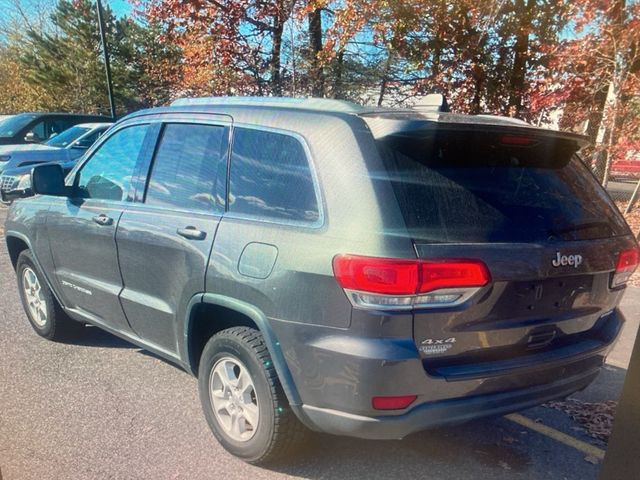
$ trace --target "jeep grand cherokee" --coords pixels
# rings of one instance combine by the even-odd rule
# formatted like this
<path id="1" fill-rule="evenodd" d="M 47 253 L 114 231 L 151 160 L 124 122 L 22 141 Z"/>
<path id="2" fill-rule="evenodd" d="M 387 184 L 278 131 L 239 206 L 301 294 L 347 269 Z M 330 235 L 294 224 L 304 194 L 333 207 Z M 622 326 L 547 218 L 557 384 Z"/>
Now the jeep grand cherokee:
<path id="1" fill-rule="evenodd" d="M 405 110 L 370 109 L 339 101 L 283 99 L 205 98 L 177 101 L 173 106 L 137 112 L 117 122 L 64 179 L 60 165 L 36 166 L 32 173 L 33 196 L 13 203 L 6 224 L 6 238 L 28 320 L 39 335 L 52 340 L 75 333 L 82 323 L 97 325 L 187 369 L 198 377 L 202 408 L 213 433 L 227 450 L 251 463 L 274 460 L 296 446 L 306 429 L 373 439 L 399 438 L 421 429 L 519 410 L 581 390 L 594 380 L 625 319 L 617 308 L 627 281 L 638 263 L 638 245 L 617 209 L 576 153 L 586 142 L 580 135 L 539 129 L 508 119 Z"/>

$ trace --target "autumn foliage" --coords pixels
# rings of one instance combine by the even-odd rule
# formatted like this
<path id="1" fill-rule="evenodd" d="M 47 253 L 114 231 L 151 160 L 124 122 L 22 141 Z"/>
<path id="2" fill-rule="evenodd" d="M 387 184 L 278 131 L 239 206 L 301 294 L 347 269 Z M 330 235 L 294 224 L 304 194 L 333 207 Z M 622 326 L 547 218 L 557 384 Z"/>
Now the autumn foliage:
<path id="1" fill-rule="evenodd" d="M 608 171 L 612 161 L 640 156 L 640 2 L 630 0 L 161 0 L 132 0 L 133 16 L 112 21 L 110 35 L 115 36 L 113 54 L 122 108 L 158 104 L 183 95 L 309 95 L 341 98 L 379 105 L 408 105 L 420 94 L 438 92 L 446 95 L 454 111 L 473 114 L 486 113 L 515 116 L 533 123 L 551 123 L 562 128 L 587 133 L 594 142 L 593 159 L 601 172 Z M 9 35 L 0 40 L 0 55 L 7 59 L 8 68 L 0 74 L 2 84 L 23 84 L 24 105 L 46 104 L 75 105 L 78 96 L 66 98 L 63 87 L 51 95 L 43 80 L 47 75 L 47 32 L 35 32 L 14 42 Z M 91 46 L 96 37 L 91 23 L 94 4 L 89 0 L 59 1 L 58 15 L 83 17 L 83 21 L 66 18 L 62 24 L 82 26 L 82 37 L 70 30 L 67 46 L 78 40 L 86 43 L 76 51 L 91 68 L 58 70 L 80 85 L 94 85 L 96 93 L 101 89 L 99 48 Z M 4 111 L 15 109 L 11 100 L 0 91 L 0 106 Z M 99 110 L 106 102 L 91 102 L 99 94 L 93 93 L 81 102 Z M 22 49 L 21 59 L 41 55 L 41 62 L 21 63 L 14 53 Z M 82 77 L 91 74 L 91 82 Z"/>

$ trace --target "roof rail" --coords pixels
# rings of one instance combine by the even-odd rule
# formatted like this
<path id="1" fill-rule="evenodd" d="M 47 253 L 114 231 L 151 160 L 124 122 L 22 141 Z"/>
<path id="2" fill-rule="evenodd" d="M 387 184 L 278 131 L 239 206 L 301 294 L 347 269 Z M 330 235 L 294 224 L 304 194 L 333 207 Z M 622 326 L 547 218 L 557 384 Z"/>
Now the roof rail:
<path id="1" fill-rule="evenodd" d="M 428 94 L 417 98 L 419 99 L 417 101 L 411 108 L 419 111 L 436 112 L 450 112 L 449 108 L 448 103 L 445 96 L 441 94 Z"/>
<path id="2" fill-rule="evenodd" d="M 331 99 L 317 98 L 272 97 L 240 96 L 220 96 L 218 97 L 210 97 L 180 98 L 172 102 L 170 106 L 188 106 L 207 105 L 230 106 L 257 106 L 291 108 L 324 111 L 351 113 L 363 112 L 365 108 L 357 104 L 347 101 Z"/>

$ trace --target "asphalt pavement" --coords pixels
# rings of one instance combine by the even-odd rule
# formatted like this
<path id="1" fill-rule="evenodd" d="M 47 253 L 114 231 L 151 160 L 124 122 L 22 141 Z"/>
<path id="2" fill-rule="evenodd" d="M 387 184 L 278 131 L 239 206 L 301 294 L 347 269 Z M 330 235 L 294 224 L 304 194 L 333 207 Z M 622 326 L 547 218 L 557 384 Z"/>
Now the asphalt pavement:
<path id="1" fill-rule="evenodd" d="M 303 454 L 271 469 L 249 466 L 226 453 L 215 441 L 200 410 L 196 379 L 174 366 L 118 338 L 90 326 L 74 344 L 52 343 L 40 338 L 31 329 L 21 307 L 2 232 L 5 210 L 0 207 L 0 478 L 5 479 L 273 479 L 277 478 L 348 479 L 426 478 L 433 479 L 596 479 L 601 464 L 596 455 L 587 454 L 590 446 L 601 453 L 607 447 L 586 435 L 565 413 L 545 407 L 532 408 L 515 417 L 486 419 L 451 428 L 418 433 L 399 441 L 373 441 L 318 435 Z M 623 307 L 629 321 L 607 365 L 595 383 L 575 397 L 584 401 L 600 402 L 619 398 L 633 342 L 640 322 L 640 288 L 628 288 Z"/>

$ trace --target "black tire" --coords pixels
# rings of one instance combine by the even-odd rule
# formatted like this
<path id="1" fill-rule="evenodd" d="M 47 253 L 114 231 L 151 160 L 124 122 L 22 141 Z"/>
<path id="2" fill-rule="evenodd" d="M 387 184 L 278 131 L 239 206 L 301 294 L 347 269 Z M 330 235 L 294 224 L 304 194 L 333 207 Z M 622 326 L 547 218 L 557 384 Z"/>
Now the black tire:
<path id="1" fill-rule="evenodd" d="M 255 329 L 247 327 L 234 327 L 222 331 L 211 338 L 206 345 L 201 356 L 198 379 L 200 398 L 206 419 L 215 437 L 228 452 L 251 464 L 264 464 L 276 462 L 286 456 L 294 454 L 303 444 L 309 432 L 300 422 L 290 407 L 277 376 L 274 366 L 261 333 Z M 259 410 L 258 426 L 250 440 L 238 441 L 229 436 L 214 414 L 211 399 L 210 379 L 215 365 L 222 359 L 229 357 L 238 360 L 246 367 L 252 380 Z"/>
<path id="2" fill-rule="evenodd" d="M 31 325 L 35 332 L 42 337 L 54 341 L 62 341 L 71 339 L 78 334 L 83 327 L 81 323 L 75 321 L 66 315 L 58 303 L 48 286 L 41 272 L 37 267 L 29 250 L 24 250 L 19 254 L 16 266 L 18 289 L 24 310 Z M 26 297 L 24 282 L 24 274 L 27 269 L 34 273 L 39 283 L 42 295 L 42 301 L 46 308 L 46 320 L 41 318 L 37 322 L 29 307 L 29 303 Z"/>

